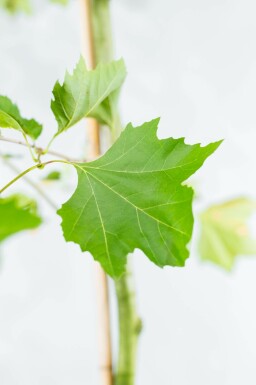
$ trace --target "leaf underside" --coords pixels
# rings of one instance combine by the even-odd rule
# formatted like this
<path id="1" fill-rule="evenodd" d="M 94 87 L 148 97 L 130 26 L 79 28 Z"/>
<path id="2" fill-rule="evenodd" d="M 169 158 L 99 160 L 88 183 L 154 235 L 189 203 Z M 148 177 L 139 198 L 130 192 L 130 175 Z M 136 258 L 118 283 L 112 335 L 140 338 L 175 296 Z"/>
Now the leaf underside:
<path id="1" fill-rule="evenodd" d="M 63 85 L 58 82 L 55 85 L 53 91 L 54 99 L 51 103 L 51 108 L 58 123 L 58 130 L 55 137 L 69 128 L 85 117 L 97 117 L 102 123 L 111 124 L 115 113 L 116 101 L 116 94 L 118 93 L 126 75 L 126 72 L 123 60 L 114 61 L 107 64 L 100 64 L 92 71 L 87 70 L 84 59 L 81 57 L 71 76 L 67 71 L 66 73 Z"/>
<path id="2" fill-rule="evenodd" d="M 38 214 L 37 210 L 37 206 L 35 201 L 20 194 L 16 194 L 10 196 L 6 198 L 0 198 L 0 242 L 12 235 L 23 230 L 32 229 L 37 227 L 42 223 L 41 219 Z"/>
<path id="3" fill-rule="evenodd" d="M 206 210 L 201 215 L 201 234 L 199 244 L 199 252 L 202 259 L 210 261 L 230 271 L 239 255 L 256 255 L 256 240 L 252 237 L 249 226 L 249 220 L 256 208 L 255 202 L 247 198 L 238 198 L 220 204 L 212 206 Z"/>
<path id="4" fill-rule="evenodd" d="M 118 277 L 125 271 L 125 267 L 127 254 L 137 248 L 141 249 L 150 260 L 160 267 L 167 265 L 176 266 L 183 266 L 188 256 L 187 244 L 191 237 L 193 224 L 192 205 L 193 190 L 181 184 L 202 165 L 206 158 L 216 150 L 220 143 L 212 143 L 205 147 L 198 145 L 188 145 L 184 143 L 184 139 L 158 139 L 156 134 L 159 120 L 157 119 L 138 127 L 133 127 L 130 123 L 115 143 L 102 157 L 90 163 L 74 164 L 78 174 L 78 185 L 73 195 L 61 208 L 58 213 L 62 218 L 62 226 L 65 239 L 79 244 L 83 251 L 89 251 L 111 277 Z"/>

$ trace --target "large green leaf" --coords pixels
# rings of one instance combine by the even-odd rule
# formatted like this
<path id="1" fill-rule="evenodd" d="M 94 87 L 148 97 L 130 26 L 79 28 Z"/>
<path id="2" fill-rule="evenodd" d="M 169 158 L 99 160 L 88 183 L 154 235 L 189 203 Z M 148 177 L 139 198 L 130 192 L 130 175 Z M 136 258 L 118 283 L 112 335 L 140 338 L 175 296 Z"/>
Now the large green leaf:
<path id="1" fill-rule="evenodd" d="M 154 120 L 139 127 L 133 127 L 130 123 L 115 143 L 102 157 L 90 163 L 74 164 L 78 174 L 78 186 L 73 196 L 62 207 L 58 212 L 63 219 L 62 226 L 65 239 L 78 243 L 83 251 L 89 251 L 96 260 L 100 262 L 107 273 L 114 277 L 120 276 L 124 272 L 127 254 L 137 248 L 143 250 L 150 260 L 161 267 L 166 265 L 183 266 L 188 254 L 186 246 L 191 237 L 193 222 L 192 210 L 191 206 L 193 193 L 192 189 L 181 184 L 200 167 L 208 156 L 213 153 L 220 143 L 214 143 L 204 147 L 198 145 L 188 145 L 184 143 L 184 139 L 168 139 L 158 140 L 156 133 L 159 120 Z"/>
<path id="2" fill-rule="evenodd" d="M 106 64 L 100 64 L 94 70 L 88 71 L 83 58 L 81 57 L 72 75 L 67 72 L 62 86 L 58 81 L 55 85 L 53 91 L 54 99 L 51 104 L 52 110 L 58 123 L 58 130 L 57 135 L 66 130 L 85 117 L 95 117 L 100 118 L 108 124 L 114 113 L 115 103 L 115 94 L 120 88 L 126 76 L 126 72 L 123 60 L 116 61 Z M 101 103 L 105 103 L 103 107 L 100 107 Z M 105 113 L 101 115 L 101 110 Z"/>
<path id="3" fill-rule="evenodd" d="M 0 242 L 4 240 L 8 237 L 14 234 L 23 230 L 32 229 L 38 227 L 41 223 L 41 219 L 38 214 L 37 210 L 37 206 L 35 201 L 25 196 L 20 194 L 16 194 L 5 198 L 0 198 Z"/>
<path id="4" fill-rule="evenodd" d="M 14 104 L 12 102 L 9 98 L 4 96 L 0 96 L 0 128 L 11 128 L 19 131 L 29 136 L 34 140 L 38 138 L 41 133 L 42 129 L 42 125 L 33 119 L 29 120 L 21 117 L 18 107 Z"/>
<path id="5" fill-rule="evenodd" d="M 250 233 L 248 222 L 256 207 L 255 202 L 246 198 L 240 198 L 216 205 L 212 206 L 206 210 L 201 215 L 201 235 L 199 243 L 199 249 L 200 255 L 203 260 L 208 260 L 228 270 L 232 268 L 238 255 L 256 255 L 256 239 L 254 239 Z"/>

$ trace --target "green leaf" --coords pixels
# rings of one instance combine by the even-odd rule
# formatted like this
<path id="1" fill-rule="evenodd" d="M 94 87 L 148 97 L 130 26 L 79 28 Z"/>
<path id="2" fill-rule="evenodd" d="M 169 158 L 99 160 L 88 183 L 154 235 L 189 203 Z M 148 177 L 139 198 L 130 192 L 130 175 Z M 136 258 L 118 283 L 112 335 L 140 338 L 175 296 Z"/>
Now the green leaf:
<path id="1" fill-rule="evenodd" d="M 111 119 L 114 113 L 115 103 L 115 94 L 120 88 L 124 80 L 126 73 L 123 60 L 116 61 L 106 64 L 99 64 L 95 70 L 88 71 L 83 58 L 81 57 L 72 75 L 67 72 L 62 86 L 58 81 L 55 85 L 53 91 L 54 99 L 51 104 L 51 108 L 58 123 L 58 130 L 55 137 L 72 126 L 85 117 L 97 117 L 104 121 Z M 99 106 L 104 102 L 104 107 Z M 101 110 L 105 112 L 101 115 Z"/>
<path id="2" fill-rule="evenodd" d="M 119 120 L 119 116 L 117 107 L 119 98 L 119 95 L 121 88 L 120 88 L 110 94 L 109 97 L 104 100 L 96 109 L 92 114 L 92 117 L 96 118 L 101 124 L 106 125 L 113 130 L 118 128 L 119 127 L 115 127 L 120 124 Z"/>
<path id="3" fill-rule="evenodd" d="M 42 131 L 42 125 L 33 119 L 29 120 L 21 117 L 18 107 L 14 104 L 12 102 L 9 98 L 4 96 L 0 96 L 0 128 L 11 128 L 19 131 L 29 136 L 34 140 L 38 138 Z"/>
<path id="4" fill-rule="evenodd" d="M 70 0 L 49 0 L 53 3 L 54 3 L 62 5 L 67 5 L 69 1 Z"/>
<path id="5" fill-rule="evenodd" d="M 20 194 L 16 194 L 5 198 L 0 198 L 0 242 L 12 235 L 23 230 L 32 229 L 38 227 L 41 223 L 41 219 L 38 214 L 37 209 L 37 205 L 35 201 L 25 196 Z"/>
<path id="6" fill-rule="evenodd" d="M 212 262 L 230 271 L 235 262 L 237 256 L 242 255 L 251 255 L 256 254 L 256 239 L 253 239 L 250 233 L 248 222 L 256 207 L 255 202 L 246 198 L 238 198 L 221 204 L 212 206 L 201 214 L 201 234 L 199 244 L 199 250 L 201 258 Z"/>
<path id="7" fill-rule="evenodd" d="M 188 254 L 186 246 L 191 237 L 193 222 L 192 210 L 191 206 L 193 193 L 192 189 L 181 184 L 194 173 L 203 163 L 206 158 L 216 150 L 221 142 L 210 144 L 204 148 L 199 145 L 188 145 L 184 143 L 184 139 L 158 139 L 156 134 L 159 119 L 134 128 L 130 123 L 115 143 L 102 157 L 90 163 L 74 164 L 78 174 L 78 186 L 70 200 L 63 205 L 57 213 L 63 218 L 62 225 L 65 240 L 78 243 L 83 251 L 89 251 L 96 260 L 100 262 L 107 273 L 114 277 L 120 276 L 125 270 L 126 256 L 136 248 L 140 249 L 157 265 L 162 267 L 166 265 L 177 266 L 183 266 Z"/>
<path id="8" fill-rule="evenodd" d="M 61 179 L 61 173 L 58 171 L 53 171 L 49 173 L 44 177 L 41 179 L 44 181 L 57 181 Z"/>
<path id="9" fill-rule="evenodd" d="M 31 11 L 31 5 L 29 0 L 0 0 L 0 7 L 4 8 L 5 9 L 10 13 L 13 14 L 21 12 L 30 13 Z"/>

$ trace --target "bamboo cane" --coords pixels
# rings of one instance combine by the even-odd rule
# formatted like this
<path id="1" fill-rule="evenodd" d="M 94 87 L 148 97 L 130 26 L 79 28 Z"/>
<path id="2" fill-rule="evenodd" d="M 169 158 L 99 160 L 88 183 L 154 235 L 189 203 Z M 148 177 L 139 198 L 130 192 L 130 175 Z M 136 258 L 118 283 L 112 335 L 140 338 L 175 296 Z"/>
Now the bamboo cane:
<path id="1" fill-rule="evenodd" d="M 98 326 L 99 340 L 99 358 L 100 380 L 100 385 L 113 385 L 112 360 L 111 337 L 110 312 L 109 303 L 108 281 L 106 274 L 97 262 L 95 265 L 95 275 L 97 295 L 98 316 L 99 322 Z M 96 66 L 94 39 L 92 20 L 92 15 L 91 0 L 80 0 L 81 6 L 82 25 L 83 29 L 84 51 L 86 62 L 88 69 L 92 69 Z M 97 158 L 100 154 L 100 128 L 98 122 L 94 119 L 87 119 L 88 133 L 88 137 L 90 145 L 90 156 L 93 158 Z"/>

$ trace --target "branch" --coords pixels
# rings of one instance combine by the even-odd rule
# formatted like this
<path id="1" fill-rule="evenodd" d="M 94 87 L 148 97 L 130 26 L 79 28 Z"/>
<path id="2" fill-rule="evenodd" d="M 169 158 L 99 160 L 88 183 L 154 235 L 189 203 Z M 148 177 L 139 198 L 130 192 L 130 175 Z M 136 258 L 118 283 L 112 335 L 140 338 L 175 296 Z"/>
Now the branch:
<path id="1" fill-rule="evenodd" d="M 30 167 L 19 174 L 8 183 L 1 189 L 0 190 L 0 194 L 3 193 L 3 192 L 17 181 L 23 177 L 30 172 L 36 169 L 43 169 L 46 165 L 54 163 L 60 163 L 71 164 L 73 163 L 68 161 L 62 160 L 51 160 L 43 163 L 39 163 Z"/>
<path id="2" fill-rule="evenodd" d="M 43 154 L 47 153 L 49 154 L 65 160 L 69 162 L 78 162 L 76 163 L 86 162 L 86 160 L 81 160 L 73 159 L 61 153 L 54 151 L 50 150 L 46 152 L 43 148 L 39 147 L 38 148 L 35 144 L 31 144 L 30 147 L 34 149 L 35 149 L 38 154 Z M 28 148 L 29 146 L 27 143 L 22 141 L 4 137 L 0 135 L 0 141 L 2 141 L 14 144 L 23 146 Z"/>
<path id="3" fill-rule="evenodd" d="M 56 211 L 58 207 L 38 185 L 27 177 L 28 176 L 23 176 L 23 178 L 26 182 L 28 184 L 36 190 L 39 195 L 41 195 L 42 198 Z M 13 163 L 3 157 L 3 162 L 13 171 L 18 174 L 22 173 L 21 172 Z"/>
<path id="4" fill-rule="evenodd" d="M 117 298 L 119 318 L 119 347 L 118 360 L 115 378 L 115 385 L 134 385 L 136 368 L 136 359 L 138 338 L 142 328 L 142 324 L 141 320 L 137 314 L 135 301 L 136 294 L 134 285 L 132 272 L 128 266 L 125 274 L 115 281 L 115 286 Z"/>

